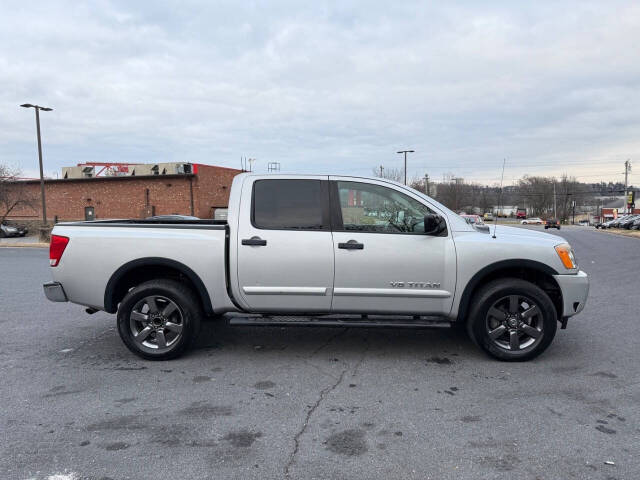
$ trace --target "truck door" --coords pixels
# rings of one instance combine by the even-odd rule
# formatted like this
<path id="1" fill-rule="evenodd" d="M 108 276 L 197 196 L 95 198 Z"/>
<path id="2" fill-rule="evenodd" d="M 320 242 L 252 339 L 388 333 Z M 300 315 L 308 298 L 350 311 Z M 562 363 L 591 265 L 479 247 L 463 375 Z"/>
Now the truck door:
<path id="1" fill-rule="evenodd" d="M 257 312 L 284 311 L 328 313 L 331 307 L 334 267 L 334 255 L 329 216 L 328 177 L 302 178 L 286 177 L 254 180 L 249 177 L 243 184 L 237 238 L 237 265 L 238 291 L 249 309 Z"/>
<path id="2" fill-rule="evenodd" d="M 332 307 L 332 312 L 365 312 L 387 314 L 413 314 L 436 315 L 448 314 L 451 310 L 456 276 L 456 261 L 455 250 L 450 233 L 444 232 L 439 236 L 425 235 L 424 230 L 424 215 L 430 213 L 440 213 L 429 207 L 423 199 L 384 181 L 353 181 L 347 178 L 330 177 L 331 205 L 335 259 L 334 297 Z"/>

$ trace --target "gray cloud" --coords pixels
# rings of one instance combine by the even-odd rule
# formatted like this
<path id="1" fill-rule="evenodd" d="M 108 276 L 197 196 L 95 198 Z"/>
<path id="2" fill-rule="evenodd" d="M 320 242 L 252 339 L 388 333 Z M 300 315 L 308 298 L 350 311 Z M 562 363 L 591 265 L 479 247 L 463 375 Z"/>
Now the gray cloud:
<path id="1" fill-rule="evenodd" d="M 303 7 L 297 2 L 203 2 L 96 2 L 28 2 L 2 3 L 0 21 L 0 160 L 21 166 L 28 174 L 36 171 L 33 113 L 17 107 L 25 101 L 52 106 L 56 110 L 42 115 L 47 172 L 82 161 L 160 161 L 179 160 L 237 166 L 241 155 L 258 157 L 257 170 L 265 169 L 268 161 L 281 161 L 284 171 L 370 174 L 373 165 L 401 166 L 397 150 L 408 146 L 418 151 L 411 159 L 411 176 L 426 172 L 437 178 L 446 172 L 486 182 L 497 179 L 502 158 L 508 157 L 507 180 L 528 173 L 584 175 L 583 180 L 619 179 L 622 161 L 640 154 L 640 63 L 640 7 L 632 2 L 570 2 L 524 6 L 505 2 L 465 2 L 428 7 L 421 2 L 341 2 Z"/>

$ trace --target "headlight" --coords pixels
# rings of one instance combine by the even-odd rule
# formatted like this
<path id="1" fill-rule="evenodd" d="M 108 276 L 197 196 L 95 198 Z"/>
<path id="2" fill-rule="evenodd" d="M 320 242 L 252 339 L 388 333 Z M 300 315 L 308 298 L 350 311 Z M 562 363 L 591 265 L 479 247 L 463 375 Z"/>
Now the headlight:
<path id="1" fill-rule="evenodd" d="M 563 243 L 554 247 L 565 268 L 570 269 L 577 269 L 577 264 L 573 250 L 568 243 Z"/>

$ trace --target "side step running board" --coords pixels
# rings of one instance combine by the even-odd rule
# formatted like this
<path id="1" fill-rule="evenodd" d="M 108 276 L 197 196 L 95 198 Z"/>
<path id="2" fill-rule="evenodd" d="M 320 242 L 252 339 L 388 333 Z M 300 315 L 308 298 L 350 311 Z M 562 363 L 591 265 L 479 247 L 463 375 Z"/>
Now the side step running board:
<path id="1" fill-rule="evenodd" d="M 235 316 L 228 319 L 228 324 L 234 326 L 275 326 L 279 327 L 288 326 L 329 327 L 353 327 L 374 328 L 378 327 L 385 328 L 451 328 L 451 322 L 443 319 L 431 317 L 396 317 L 379 318 L 363 317 L 308 317 L 276 316 L 248 317 Z"/>

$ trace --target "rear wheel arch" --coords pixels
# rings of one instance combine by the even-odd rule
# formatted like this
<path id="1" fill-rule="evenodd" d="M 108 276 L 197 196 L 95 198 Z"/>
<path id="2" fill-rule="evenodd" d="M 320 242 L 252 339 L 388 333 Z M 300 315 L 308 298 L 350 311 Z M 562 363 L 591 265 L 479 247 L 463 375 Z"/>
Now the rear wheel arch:
<path id="1" fill-rule="evenodd" d="M 144 282 L 128 291 L 118 308 L 117 317 L 117 326 L 121 339 L 129 350 L 142 358 L 150 360 L 167 360 L 178 357 L 192 346 L 199 334 L 202 311 L 197 292 L 183 281 L 163 278 Z"/>
<path id="2" fill-rule="evenodd" d="M 556 270 L 546 264 L 532 260 L 513 260 L 500 261 L 486 266 L 477 272 L 466 285 L 461 297 L 457 317 L 459 322 L 466 322 L 470 310 L 473 297 L 477 291 L 489 282 L 501 278 L 519 278 L 530 282 L 542 288 L 550 297 L 556 309 L 558 318 L 562 318 L 563 309 L 562 294 L 559 286 L 552 276 L 559 274 Z"/>
<path id="3" fill-rule="evenodd" d="M 162 257 L 146 257 L 127 262 L 116 270 L 110 278 L 105 289 L 104 300 L 104 310 L 109 313 L 116 313 L 119 304 L 130 289 L 146 281 L 161 279 L 178 279 L 189 286 L 200 300 L 203 311 L 208 315 L 213 315 L 213 308 L 209 294 L 204 284 L 200 278 L 192 269 L 180 262 Z"/>

